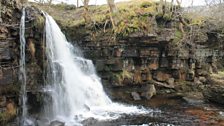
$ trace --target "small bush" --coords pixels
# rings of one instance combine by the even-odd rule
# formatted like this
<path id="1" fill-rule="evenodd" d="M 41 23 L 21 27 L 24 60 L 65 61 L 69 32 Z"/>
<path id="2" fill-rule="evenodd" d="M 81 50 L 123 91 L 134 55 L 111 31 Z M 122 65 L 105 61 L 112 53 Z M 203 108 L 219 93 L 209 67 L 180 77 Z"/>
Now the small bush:
<path id="1" fill-rule="evenodd" d="M 144 1 L 146 2 L 144 2 L 139 6 L 142 8 L 147 8 L 152 6 L 153 4 L 150 2 Z"/>
<path id="2" fill-rule="evenodd" d="M 183 36 L 183 33 L 181 31 L 177 30 L 175 32 L 174 43 L 177 43 L 175 44 L 179 43 Z"/>

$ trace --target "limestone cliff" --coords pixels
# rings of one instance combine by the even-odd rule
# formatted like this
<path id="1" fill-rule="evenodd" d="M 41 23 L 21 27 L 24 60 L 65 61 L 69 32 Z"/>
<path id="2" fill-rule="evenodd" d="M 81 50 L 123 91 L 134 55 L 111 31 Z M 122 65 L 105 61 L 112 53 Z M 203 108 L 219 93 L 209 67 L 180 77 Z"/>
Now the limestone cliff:
<path id="1" fill-rule="evenodd" d="M 21 107 L 20 109 L 21 103 L 20 99 L 21 91 L 20 93 L 21 87 L 21 83 L 19 79 L 19 71 L 20 65 L 19 67 L 20 51 L 20 37 L 19 33 L 20 29 L 20 23 L 22 4 L 15 0 L 1 0 L 0 5 L 1 3 L 0 13 L 1 17 L 0 18 L 0 125 L 5 125 L 3 124 L 9 121 L 13 121 L 20 113 Z M 32 97 L 31 101 L 28 97 L 28 105 L 38 106 L 39 101 L 38 100 L 38 95 L 32 96 L 33 92 L 35 94 L 40 86 L 44 84 L 43 80 L 44 62 L 43 64 L 44 54 L 44 48 L 43 33 L 44 19 L 41 15 L 40 11 L 30 7 L 26 7 L 26 32 L 25 36 L 27 44 L 26 49 L 27 78 L 27 88 L 28 96 Z M 38 109 L 30 107 L 29 112 L 38 110 Z"/>
<path id="2" fill-rule="evenodd" d="M 201 93 L 204 88 L 208 83 L 211 73 L 215 73 L 219 70 L 223 68 L 222 58 L 223 50 L 223 34 L 221 29 L 215 28 L 213 24 L 199 15 L 192 17 L 190 13 L 178 14 L 184 10 L 176 7 L 178 12 L 162 14 L 158 10 L 158 4 L 145 1 L 139 2 L 132 1 L 128 3 L 121 3 L 117 4 L 119 12 L 114 15 L 114 19 L 117 27 L 113 29 L 110 21 L 108 8 L 106 5 L 100 6 L 93 6 L 89 8 L 92 15 L 92 23 L 85 23 L 82 16 L 83 7 L 77 8 L 65 5 L 56 5 L 50 6 L 34 4 L 38 7 L 48 12 L 56 19 L 71 42 L 77 45 L 83 50 L 83 54 L 88 58 L 93 60 L 99 75 L 107 91 L 113 99 L 130 100 L 135 96 L 141 99 L 150 99 L 147 94 L 152 95 L 154 91 L 149 93 L 152 89 L 147 85 L 156 85 L 157 94 L 172 94 L 184 96 L 192 92 L 197 92 Z M 137 94 L 133 96 L 132 94 Z"/>

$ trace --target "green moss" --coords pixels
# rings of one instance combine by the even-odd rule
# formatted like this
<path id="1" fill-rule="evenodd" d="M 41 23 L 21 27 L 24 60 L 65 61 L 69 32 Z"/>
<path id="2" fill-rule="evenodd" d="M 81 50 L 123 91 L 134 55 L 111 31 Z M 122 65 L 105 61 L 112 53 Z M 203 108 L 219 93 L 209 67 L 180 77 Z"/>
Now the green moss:
<path id="1" fill-rule="evenodd" d="M 53 5 L 55 4 L 51 5 L 54 6 L 59 9 L 68 10 L 72 10 L 76 9 L 76 6 L 74 5 L 70 5 L 63 3 L 59 4 L 57 4 Z"/>
<path id="2" fill-rule="evenodd" d="M 123 10 L 120 10 L 120 14 L 119 12 L 115 17 L 116 20 L 118 21 L 117 26 L 115 30 L 116 35 L 119 36 L 127 36 L 132 33 L 140 31 L 148 33 L 150 33 L 152 29 L 151 24 L 152 24 L 150 19 L 156 12 L 156 10 L 154 6 L 153 6 L 146 8 L 141 8 L 132 6 L 132 8 L 123 8 Z"/>
<path id="3" fill-rule="evenodd" d="M 3 124 L 6 120 L 6 113 L 4 112 L 2 113 L 0 113 L 0 125 L 2 121 Z"/>
<path id="4" fill-rule="evenodd" d="M 133 73 L 130 72 L 126 70 L 121 71 L 123 72 L 119 72 L 113 75 L 117 78 L 117 81 L 118 79 L 120 83 L 121 82 L 126 78 L 131 79 L 133 77 Z"/>
<path id="5" fill-rule="evenodd" d="M 141 3 L 140 7 L 143 8 L 147 8 L 153 6 L 152 2 L 144 1 L 145 2 Z"/>
<path id="6" fill-rule="evenodd" d="M 200 25 L 198 26 L 204 25 L 205 21 L 207 17 L 205 16 L 203 16 L 199 14 L 195 13 L 192 13 L 188 12 L 190 13 L 185 13 L 183 16 L 184 18 L 189 20 L 189 25 Z"/>
<path id="7" fill-rule="evenodd" d="M 171 21 L 172 19 L 172 17 L 170 13 L 167 13 L 163 15 L 163 19 L 166 21 Z"/>
<path id="8" fill-rule="evenodd" d="M 10 117 L 11 116 L 7 113 L 5 112 L 1 112 L 3 113 L 0 113 L 0 125 L 4 125 L 9 121 Z"/>
<path id="9" fill-rule="evenodd" d="M 0 86 L 0 94 L 9 93 L 10 93 L 14 94 L 19 95 L 20 89 L 20 88 L 19 84 L 9 84 L 11 85 L 4 86 L 4 88 Z"/>
<path id="10" fill-rule="evenodd" d="M 121 74 L 119 73 L 112 73 L 113 81 L 118 85 L 122 85 L 123 80 Z"/>
<path id="11" fill-rule="evenodd" d="M 224 76 L 224 71 L 218 71 L 220 72 L 211 74 L 211 77 L 218 79 L 222 79 Z"/>
<path id="12" fill-rule="evenodd" d="M 131 79 L 133 77 L 133 73 L 130 72 L 126 70 L 123 70 L 122 73 L 122 77 L 125 78 Z"/>
<path id="13" fill-rule="evenodd" d="M 36 14 L 36 19 L 34 21 L 33 25 L 38 28 L 41 29 L 45 28 L 44 27 L 45 18 L 43 16 L 37 15 Z"/>
<path id="14" fill-rule="evenodd" d="M 154 2 L 150 2 L 146 0 L 136 0 L 134 1 L 117 3 L 116 5 L 118 9 L 118 12 L 112 15 L 114 19 L 116 27 L 114 30 L 115 35 L 120 36 L 125 36 L 131 33 L 139 31 L 148 32 L 150 32 L 151 26 L 149 21 L 148 18 L 151 17 L 157 13 L 156 10 L 157 6 Z M 46 5 L 35 4 L 33 5 L 47 12 L 54 17 L 59 24 L 70 27 L 75 26 L 77 26 L 85 24 L 83 17 L 84 8 L 82 7 L 75 9 L 71 10 L 67 10 L 65 9 L 67 5 L 63 4 L 46 6 Z M 101 6 L 89 6 L 89 12 L 91 16 L 91 20 L 92 20 L 91 24 L 87 24 L 87 26 L 89 25 L 93 25 L 100 26 L 100 29 L 104 29 L 105 24 L 107 24 L 107 28 L 112 28 L 111 25 L 112 27 L 110 20 L 110 13 L 108 5 L 103 5 Z M 37 25 L 41 23 L 39 23 L 35 24 Z M 41 18 L 40 21 L 41 22 Z"/>
<path id="15" fill-rule="evenodd" d="M 148 32 L 150 32 L 151 26 L 149 19 L 151 17 L 155 14 L 156 14 L 156 4 L 151 2 L 146 1 L 142 0 L 144 1 L 131 1 L 128 5 L 126 4 L 120 4 L 119 3 L 118 8 L 120 11 L 115 17 L 115 18 L 118 22 L 117 27 L 117 29 L 115 29 L 115 33 L 118 35 L 125 36 L 131 33 L 139 31 Z"/>
<path id="16" fill-rule="evenodd" d="M 156 19 L 159 20 L 163 20 L 163 22 L 169 21 L 173 20 L 171 19 L 173 18 L 171 13 L 167 12 L 166 14 L 161 13 L 157 13 L 156 15 Z"/>
<path id="17" fill-rule="evenodd" d="M 146 0 L 133 0 L 128 2 L 121 2 L 116 4 L 118 11 L 112 15 L 115 25 L 115 29 L 112 29 L 112 24 L 110 18 L 110 13 L 108 5 L 94 6 L 89 6 L 89 13 L 91 16 L 92 23 L 86 24 L 83 17 L 84 13 L 84 8 L 80 7 L 75 9 L 66 9 L 68 5 L 63 4 L 59 5 L 50 5 L 50 6 L 35 4 L 34 5 L 43 10 L 47 12 L 54 17 L 54 18 L 63 28 L 70 27 L 75 28 L 80 26 L 84 26 L 86 30 L 91 30 L 91 32 L 99 32 L 99 30 L 106 32 L 110 31 L 114 35 L 117 37 L 126 37 L 131 34 L 139 32 L 146 34 L 149 34 L 153 32 L 155 22 L 154 17 L 156 17 L 156 22 L 159 17 L 161 19 L 159 24 L 157 21 L 158 26 L 162 28 L 167 21 L 172 21 L 173 18 L 171 12 L 169 12 L 170 6 L 168 2 L 165 14 L 158 12 L 159 5 L 158 3 Z M 181 38 L 178 34 L 175 40 L 177 41 Z M 42 19 L 40 18 L 38 22 L 41 22 Z M 37 23 L 37 25 L 39 24 L 41 23 Z"/>
<path id="18" fill-rule="evenodd" d="M 156 16 L 157 20 L 159 18 L 163 18 L 163 13 L 157 13 Z"/>
<path id="19" fill-rule="evenodd" d="M 174 36 L 175 34 L 173 42 L 176 44 L 180 42 L 183 37 L 183 33 L 179 30 L 176 30 Z"/>

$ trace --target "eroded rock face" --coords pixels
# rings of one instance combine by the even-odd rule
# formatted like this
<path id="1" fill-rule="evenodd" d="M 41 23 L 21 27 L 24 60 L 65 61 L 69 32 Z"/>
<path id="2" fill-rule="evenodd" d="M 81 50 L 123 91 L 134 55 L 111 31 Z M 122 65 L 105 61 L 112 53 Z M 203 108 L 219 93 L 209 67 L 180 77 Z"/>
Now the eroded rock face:
<path id="1" fill-rule="evenodd" d="M 20 48 L 19 50 L 20 44 L 20 37 L 19 33 L 20 29 L 20 23 L 22 4 L 17 0 L 1 0 L 0 3 L 0 116 L 0 125 L 6 125 L 4 124 L 10 120 L 12 121 L 15 117 L 19 115 L 21 110 L 20 94 L 21 84 L 19 78 L 19 70 Z M 26 7 L 26 32 L 25 36 L 27 44 L 26 47 L 26 62 L 27 68 L 26 66 L 27 76 L 27 92 L 36 92 L 40 87 L 40 86 L 44 84 L 43 80 L 44 54 L 43 37 L 42 33 L 44 24 L 44 19 L 40 11 L 31 7 Z M 30 97 L 32 99 L 28 99 L 28 103 L 34 99 Z"/>
<path id="2" fill-rule="evenodd" d="M 18 72 L 17 52 L 19 48 L 17 44 L 19 37 L 17 33 L 18 33 L 19 29 L 18 29 L 20 17 L 20 7 L 15 0 L 1 0 L 0 3 L 0 116 L 0 125 L 4 125 L 7 121 L 14 119 L 17 114 L 18 104 L 19 93 Z"/>
<path id="3" fill-rule="evenodd" d="M 102 79 L 104 86 L 110 91 L 111 88 L 115 88 L 111 91 L 116 93 L 116 89 L 120 88 L 127 87 L 131 88 L 141 94 L 144 93 L 139 87 L 149 84 L 155 84 L 155 88 L 159 90 L 164 90 L 160 87 L 169 88 L 175 88 L 176 85 L 180 86 L 180 82 L 188 82 L 195 83 L 195 85 L 203 85 L 208 82 L 206 82 L 206 77 L 210 75 L 209 71 L 212 73 L 217 72 L 217 65 L 218 61 L 213 59 L 217 59 L 221 58 L 221 55 L 217 55 L 212 47 L 207 46 L 208 40 L 208 36 L 205 33 L 202 35 L 206 37 L 197 38 L 194 44 L 190 44 L 190 48 L 186 47 L 176 48 L 172 46 L 174 35 L 170 32 L 174 32 L 171 28 L 161 29 L 157 29 L 157 31 L 154 35 L 150 36 L 137 36 L 139 35 L 131 36 L 131 35 L 126 38 L 118 38 L 115 42 L 109 41 L 105 41 L 109 36 L 102 34 L 95 40 L 89 39 L 92 37 L 85 37 L 85 39 L 79 40 L 75 37 L 69 37 L 74 41 L 78 41 L 78 45 L 82 48 L 84 54 L 86 58 L 92 59 L 96 67 L 98 74 Z M 128 94 L 133 100 L 133 91 L 125 91 L 124 94 Z M 208 47 L 197 45 L 196 41 L 201 41 Z M 70 27 L 64 30 L 70 31 Z M 199 87 L 197 91 L 202 91 Z M 80 26 L 80 29 L 84 29 L 84 28 Z M 206 32 L 210 32 L 209 30 Z"/>

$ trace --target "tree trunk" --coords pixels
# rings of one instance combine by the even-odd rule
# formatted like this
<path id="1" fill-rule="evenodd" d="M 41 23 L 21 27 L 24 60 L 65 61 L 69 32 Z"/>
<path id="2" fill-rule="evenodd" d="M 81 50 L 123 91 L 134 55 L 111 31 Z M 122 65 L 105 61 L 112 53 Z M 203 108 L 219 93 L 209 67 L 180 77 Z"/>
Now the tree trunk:
<path id="1" fill-rule="evenodd" d="M 90 23 L 91 19 L 91 17 L 90 17 L 88 8 L 89 0 L 85 0 L 83 1 L 84 7 L 84 18 L 86 23 Z"/>
<path id="2" fill-rule="evenodd" d="M 171 4 L 169 10 L 171 13 L 172 16 L 173 14 L 173 7 L 174 5 L 173 4 L 174 0 L 171 0 Z"/>
<path id="3" fill-rule="evenodd" d="M 0 23 L 2 23 L 2 19 L 1 15 L 2 11 L 2 4 L 0 0 Z"/>
<path id="4" fill-rule="evenodd" d="M 112 15 L 117 12 L 117 10 L 116 6 L 114 2 L 114 0 L 107 0 L 108 5 L 110 9 L 110 18 L 112 25 L 113 29 L 115 29 L 116 25 L 114 21 L 114 19 Z"/>
<path id="5" fill-rule="evenodd" d="M 27 0 L 21 0 L 22 5 L 23 4 L 25 4 L 29 1 Z"/>
<path id="6" fill-rule="evenodd" d="M 177 0 L 176 1 L 178 6 L 181 6 L 182 0 L 181 1 Z"/>
<path id="7" fill-rule="evenodd" d="M 160 0 L 159 7 L 159 13 L 162 13 L 163 11 L 163 0 Z"/>
<path id="8" fill-rule="evenodd" d="M 79 7 L 79 0 L 77 0 L 77 5 L 75 6 Z"/>
<path id="9" fill-rule="evenodd" d="M 48 3 L 50 5 L 51 5 L 53 0 L 49 0 Z"/>
<path id="10" fill-rule="evenodd" d="M 115 13 L 117 10 L 116 6 L 114 2 L 114 0 L 107 0 L 107 2 L 110 8 L 111 13 Z"/>

